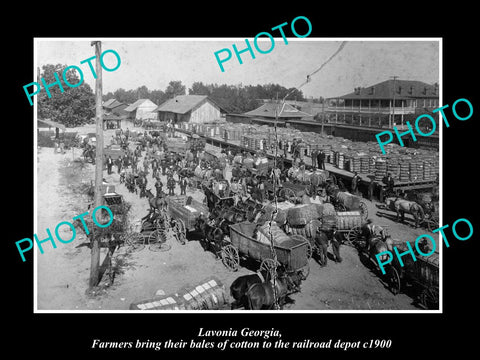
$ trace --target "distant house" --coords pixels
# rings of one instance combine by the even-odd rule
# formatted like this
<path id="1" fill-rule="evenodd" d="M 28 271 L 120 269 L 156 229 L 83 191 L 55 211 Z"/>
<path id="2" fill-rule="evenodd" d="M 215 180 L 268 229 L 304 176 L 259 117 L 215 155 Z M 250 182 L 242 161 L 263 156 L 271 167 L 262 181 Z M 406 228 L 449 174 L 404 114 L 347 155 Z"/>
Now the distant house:
<path id="1" fill-rule="evenodd" d="M 154 111 L 158 113 L 158 119 L 161 121 L 167 121 L 171 120 L 175 123 L 183 122 L 200 123 L 210 123 L 222 119 L 222 109 L 205 95 L 180 95 L 166 101 L 157 107 Z"/>
<path id="2" fill-rule="evenodd" d="M 146 119 L 157 120 L 157 113 L 154 111 L 158 106 L 149 99 L 140 99 L 131 104 L 122 110 L 128 113 L 127 118 L 131 120 L 148 120 Z"/>
<path id="3" fill-rule="evenodd" d="M 120 116 L 124 115 L 128 115 L 129 114 L 123 110 L 128 107 L 128 105 L 120 102 L 118 100 L 114 99 L 110 99 L 106 101 L 102 105 L 106 114 L 112 114 Z"/>

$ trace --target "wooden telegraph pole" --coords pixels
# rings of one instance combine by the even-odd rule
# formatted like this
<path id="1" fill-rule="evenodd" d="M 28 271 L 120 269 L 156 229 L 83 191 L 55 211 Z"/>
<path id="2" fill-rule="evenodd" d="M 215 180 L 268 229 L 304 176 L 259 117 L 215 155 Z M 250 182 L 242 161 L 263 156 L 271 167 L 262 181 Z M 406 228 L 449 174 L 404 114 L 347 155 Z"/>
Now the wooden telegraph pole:
<path id="1" fill-rule="evenodd" d="M 97 75 L 95 88 L 96 100 L 96 141 L 95 176 L 94 199 L 94 209 L 102 204 L 102 194 L 103 172 L 103 149 L 104 145 L 103 132 L 103 120 L 102 97 L 102 70 L 100 62 L 101 48 L 101 41 L 92 41 L 90 46 L 95 46 L 96 64 L 96 75 Z M 91 262 L 89 284 L 90 289 L 98 285 L 99 280 L 100 250 L 100 240 L 94 232 L 91 251 Z"/>

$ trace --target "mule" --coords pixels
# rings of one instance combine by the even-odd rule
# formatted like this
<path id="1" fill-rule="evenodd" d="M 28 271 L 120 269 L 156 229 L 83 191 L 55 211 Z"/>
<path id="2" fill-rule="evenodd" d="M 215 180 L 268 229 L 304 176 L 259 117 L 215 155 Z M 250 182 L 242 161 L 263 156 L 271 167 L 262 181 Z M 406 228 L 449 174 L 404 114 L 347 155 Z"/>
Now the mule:
<path id="1" fill-rule="evenodd" d="M 422 206 L 415 202 L 395 197 L 396 198 L 386 198 L 385 201 L 387 207 L 391 210 L 396 211 L 397 215 L 397 221 L 404 222 L 405 213 L 409 213 L 414 217 L 415 223 L 415 227 L 417 228 L 420 222 L 424 220 L 425 216 L 424 210 L 423 210 Z"/>

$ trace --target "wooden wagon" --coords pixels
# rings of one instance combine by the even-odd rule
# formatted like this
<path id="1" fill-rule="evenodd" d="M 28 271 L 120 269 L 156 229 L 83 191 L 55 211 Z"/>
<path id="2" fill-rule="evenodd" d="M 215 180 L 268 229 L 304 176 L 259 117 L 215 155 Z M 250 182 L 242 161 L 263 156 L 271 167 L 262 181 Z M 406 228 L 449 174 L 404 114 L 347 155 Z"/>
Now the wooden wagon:
<path id="1" fill-rule="evenodd" d="M 177 221 L 179 234 L 184 238 L 186 238 L 186 231 L 193 231 L 198 217 L 202 214 L 207 218 L 209 212 L 207 207 L 189 196 L 181 195 L 167 196 L 168 211 L 171 217 Z"/>
<path id="2" fill-rule="evenodd" d="M 104 149 L 104 155 L 106 159 L 109 155 L 113 160 L 115 160 L 124 156 L 125 152 L 124 151 L 121 147 L 120 145 L 111 145 L 105 148 Z"/>
<path id="3" fill-rule="evenodd" d="M 425 216 L 424 216 L 422 225 L 426 227 L 429 231 L 433 231 L 439 227 L 439 206 L 438 199 L 434 200 L 434 195 L 428 192 L 422 193 L 414 192 L 414 196 L 411 196 L 413 201 L 417 202 L 422 208 L 424 212 Z"/>
<path id="4" fill-rule="evenodd" d="M 428 247 L 422 249 L 420 244 L 420 249 L 423 254 L 431 254 L 427 256 L 420 255 L 413 240 L 410 245 L 415 255 L 416 261 L 413 261 L 412 257 L 408 256 L 403 258 L 404 265 L 401 267 L 397 257 L 394 258 L 393 265 L 399 276 L 398 287 L 394 293 L 399 293 L 403 287 L 411 286 L 415 289 L 416 302 L 422 307 L 428 309 L 439 309 L 439 252 L 432 253 Z M 394 240 L 394 246 L 401 252 L 407 251 L 408 248 L 405 242 L 397 241 Z"/>
<path id="5" fill-rule="evenodd" d="M 360 211 L 364 220 L 368 219 L 368 210 L 367 205 L 363 202 L 359 196 L 351 194 L 350 192 L 339 191 L 330 196 L 330 201 L 334 206 L 337 211 L 356 211 L 356 210 Z"/>
<path id="6" fill-rule="evenodd" d="M 287 224 L 288 228 L 288 233 L 302 236 L 309 240 L 311 246 L 310 253 L 318 253 L 318 249 L 315 242 L 315 236 L 317 229 L 324 231 L 329 231 L 336 227 L 337 239 L 350 245 L 354 245 L 358 237 L 361 232 L 361 228 L 364 224 L 362 216 L 359 211 L 351 211 L 347 212 L 337 212 L 333 215 L 324 215 L 318 214 L 318 219 L 311 216 L 302 223 L 292 223 L 290 215 L 287 220 L 291 222 Z M 313 207 L 317 206 L 321 207 L 323 205 L 310 204 L 305 206 Z"/>
<path id="7" fill-rule="evenodd" d="M 222 263 L 229 269 L 233 271 L 237 270 L 239 266 L 241 257 L 251 259 L 260 262 L 260 270 L 274 271 L 277 266 L 282 265 L 287 272 L 302 271 L 305 277 L 308 276 L 309 270 L 309 243 L 305 238 L 298 236 L 289 236 L 289 239 L 281 243 L 271 243 L 259 240 L 255 235 L 257 224 L 246 221 L 239 223 L 230 225 L 230 237 L 225 243 L 221 250 Z"/>
<path id="8" fill-rule="evenodd" d="M 173 238 L 183 245 L 186 244 L 186 237 L 184 231 L 182 234 L 182 225 L 179 220 L 174 218 L 166 210 L 156 210 L 150 212 L 144 217 L 129 226 L 129 230 L 124 232 L 122 236 L 125 243 L 127 245 L 134 250 L 142 250 L 146 244 L 151 251 L 166 251 L 170 249 L 170 245 L 167 242 L 168 238 Z"/>

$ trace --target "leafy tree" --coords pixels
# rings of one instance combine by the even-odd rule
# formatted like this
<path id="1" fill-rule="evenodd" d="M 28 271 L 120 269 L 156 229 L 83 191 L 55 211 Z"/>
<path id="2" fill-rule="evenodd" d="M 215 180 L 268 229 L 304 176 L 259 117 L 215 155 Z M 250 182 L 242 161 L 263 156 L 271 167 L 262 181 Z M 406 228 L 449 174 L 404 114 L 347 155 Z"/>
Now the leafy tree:
<path id="1" fill-rule="evenodd" d="M 177 95 L 185 95 L 186 93 L 186 86 L 182 85 L 181 81 L 170 81 L 165 91 L 167 98 L 172 98 Z"/>
<path id="2" fill-rule="evenodd" d="M 194 82 L 189 90 L 189 95 L 207 95 L 207 96 L 211 95 L 211 91 L 213 87 L 214 86 L 208 86 L 204 84 L 202 83 L 204 82 Z"/>
<path id="3" fill-rule="evenodd" d="M 38 118 L 50 119 L 69 127 L 80 126 L 94 121 L 95 109 L 95 96 L 89 84 L 83 83 L 76 87 L 71 87 L 66 84 L 62 76 L 63 72 L 67 66 L 59 64 L 56 65 L 48 64 L 42 67 L 42 72 L 39 76 L 44 79 L 46 84 L 52 84 L 57 81 L 54 74 L 56 73 L 64 92 L 62 92 L 58 83 L 48 89 L 51 96 L 49 99 L 45 88 L 40 92 L 37 99 L 38 105 Z M 66 79 L 69 84 L 74 85 L 80 83 L 80 78 L 77 71 L 73 69 L 69 69 L 66 73 Z"/>

